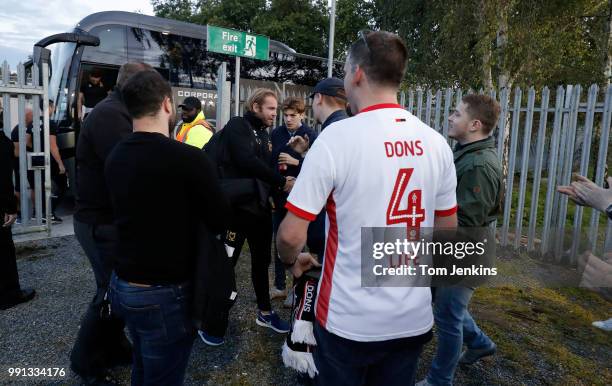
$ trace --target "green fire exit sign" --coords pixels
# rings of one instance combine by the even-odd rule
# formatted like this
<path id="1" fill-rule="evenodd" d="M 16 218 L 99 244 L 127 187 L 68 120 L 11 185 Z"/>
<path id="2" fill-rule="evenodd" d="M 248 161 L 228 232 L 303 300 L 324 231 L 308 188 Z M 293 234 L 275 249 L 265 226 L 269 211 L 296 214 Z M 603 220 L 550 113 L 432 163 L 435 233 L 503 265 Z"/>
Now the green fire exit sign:
<path id="1" fill-rule="evenodd" d="M 269 60 L 269 38 L 261 35 L 251 34 L 247 32 L 207 25 L 207 50 L 224 54 L 263 60 Z"/>

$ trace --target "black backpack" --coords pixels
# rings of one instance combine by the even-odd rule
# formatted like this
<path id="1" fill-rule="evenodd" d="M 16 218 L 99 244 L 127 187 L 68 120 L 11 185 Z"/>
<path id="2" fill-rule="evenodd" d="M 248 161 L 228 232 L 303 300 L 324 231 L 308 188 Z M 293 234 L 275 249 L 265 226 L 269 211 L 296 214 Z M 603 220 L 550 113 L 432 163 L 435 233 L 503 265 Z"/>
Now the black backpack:
<path id="1" fill-rule="evenodd" d="M 221 187 L 231 203 L 232 207 L 241 209 L 256 215 L 261 215 L 270 209 L 267 205 L 270 188 L 267 184 L 255 178 L 251 178 L 235 177 L 234 169 L 230 154 L 227 146 L 226 127 L 221 130 L 216 132 L 209 141 L 203 148 L 212 162 L 220 179 Z"/>

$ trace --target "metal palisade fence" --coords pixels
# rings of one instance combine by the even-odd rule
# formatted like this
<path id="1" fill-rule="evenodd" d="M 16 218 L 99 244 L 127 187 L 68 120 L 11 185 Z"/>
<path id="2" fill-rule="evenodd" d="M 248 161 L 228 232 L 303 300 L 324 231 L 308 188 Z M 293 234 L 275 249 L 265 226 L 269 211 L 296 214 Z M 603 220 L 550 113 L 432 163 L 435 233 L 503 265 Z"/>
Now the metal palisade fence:
<path id="1" fill-rule="evenodd" d="M 497 128 L 493 133 L 497 141 L 498 156 L 505 161 L 504 168 L 507 172 L 503 207 L 498 222 L 499 245 L 517 250 L 522 249 L 574 264 L 579 253 L 588 249 L 596 253 L 612 250 L 612 221 L 607 221 L 607 217 L 596 210 L 583 208 L 570 202 L 567 196 L 559 194 L 555 188 L 559 185 L 570 185 L 573 173 L 586 176 L 601 186 L 608 171 L 609 160 L 612 156 L 610 149 L 610 130 L 612 110 L 612 85 L 602 89 L 594 83 L 586 91 L 579 85 L 560 86 L 553 92 L 546 87 L 536 91 L 532 86 L 524 93 L 522 89 L 494 91 L 487 93 L 500 102 L 501 110 Z M 409 90 L 400 93 L 401 104 L 410 112 L 439 132 L 453 145 L 453 141 L 448 138 L 448 117 L 459 103 L 463 95 L 462 89 L 449 89 L 442 90 Z"/>
<path id="2" fill-rule="evenodd" d="M 537 91 L 532 87 L 525 92 L 520 88 L 487 92 L 500 103 L 501 109 L 498 125 L 493 134 L 496 138 L 498 155 L 505 165 L 506 176 L 503 206 L 498 217 L 498 238 L 501 246 L 531 252 L 574 264 L 579 253 L 587 249 L 597 253 L 612 250 L 612 222 L 596 210 L 576 206 L 556 190 L 557 185 L 569 185 L 574 172 L 586 176 L 601 186 L 608 171 L 609 160 L 612 156 L 610 149 L 610 130 L 612 111 L 612 85 L 603 89 L 593 83 L 586 92 L 580 85 L 561 86 L 552 91 L 547 87 Z M 410 112 L 442 134 L 453 147 L 454 141 L 448 137 L 448 117 L 460 102 L 464 94 L 473 92 L 449 88 L 442 90 L 413 89 L 400 92 L 400 103 Z M 267 87 L 276 91 L 281 101 L 290 96 L 304 98 L 307 107 L 305 120 L 312 128 L 319 129 L 312 114 L 310 94 L 313 89 L 309 87 L 242 79 L 240 89 L 240 113 L 244 113 L 244 102 L 257 87 Z M 276 126 L 284 123 L 280 106 Z"/>
<path id="3" fill-rule="evenodd" d="M 6 61 L 2 64 L 2 76 L 0 80 L 0 96 L 2 101 L 3 115 L 2 127 L 6 136 L 10 138 L 12 132 L 11 117 L 16 115 L 18 147 L 18 156 L 15 170 L 19 175 L 17 190 L 21 191 L 19 203 L 21 215 L 20 224 L 15 227 L 15 233 L 42 231 L 50 232 L 51 221 L 44 221 L 50 217 L 50 199 L 51 191 L 49 141 L 49 122 L 48 75 L 49 71 L 48 64 L 44 62 L 41 74 L 36 63 L 31 67 L 32 83 L 27 83 L 26 78 L 26 70 L 22 64 L 18 65 L 15 80 Z M 26 114 L 31 109 L 32 113 L 31 134 L 27 132 Z M 26 139 L 30 134 L 32 143 L 32 152 L 26 149 Z M 33 193 L 33 207 L 29 188 Z M 34 186 L 29 186 L 30 180 Z M 42 100 L 42 109 L 39 107 Z"/>

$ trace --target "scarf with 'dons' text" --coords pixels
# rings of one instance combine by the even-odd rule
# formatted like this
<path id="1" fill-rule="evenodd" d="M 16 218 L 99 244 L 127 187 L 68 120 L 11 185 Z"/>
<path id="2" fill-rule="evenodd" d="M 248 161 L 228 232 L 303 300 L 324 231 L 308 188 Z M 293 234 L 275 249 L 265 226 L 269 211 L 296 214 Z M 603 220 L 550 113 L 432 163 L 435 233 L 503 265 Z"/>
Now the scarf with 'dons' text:
<path id="1" fill-rule="evenodd" d="M 317 293 L 318 279 L 320 275 L 320 268 L 319 270 L 309 271 L 296 280 L 294 286 L 294 296 L 292 310 L 291 328 L 289 333 L 283 346 L 282 355 L 283 361 L 286 367 L 290 367 L 301 373 L 308 374 L 309 378 L 314 378 L 318 372 L 313 359 L 312 352 L 316 345 L 313 330 L 313 325 L 315 318 L 315 301 Z"/>

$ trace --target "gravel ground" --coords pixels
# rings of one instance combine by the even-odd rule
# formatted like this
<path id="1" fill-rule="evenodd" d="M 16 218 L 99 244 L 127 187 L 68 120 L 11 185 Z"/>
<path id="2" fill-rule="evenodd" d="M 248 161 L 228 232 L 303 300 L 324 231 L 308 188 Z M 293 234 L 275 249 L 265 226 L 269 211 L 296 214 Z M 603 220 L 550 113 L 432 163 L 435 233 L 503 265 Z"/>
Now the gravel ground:
<path id="1" fill-rule="evenodd" d="M 0 384 L 47 384 L 79 385 L 79 377 L 69 370 L 69 354 L 77 334 L 81 317 L 93 295 L 95 284 L 90 266 L 81 248 L 73 236 L 18 244 L 18 266 L 22 287 L 34 287 L 37 292 L 36 298 L 31 302 L 0 312 Z M 250 281 L 250 259 L 246 250 L 241 257 L 237 273 L 239 297 L 233 309 L 226 344 L 218 348 L 212 348 L 197 339 L 192 352 L 185 382 L 190 385 L 249 384 L 266 384 L 285 385 L 296 384 L 295 374 L 284 368 L 280 354 L 284 336 L 254 324 L 256 304 Z M 41 367 L 64 368 L 67 376 L 56 380 L 31 379 L 17 383 L 6 376 L 8 367 Z M 112 374 L 114 380 L 121 384 L 129 384 L 130 375 L 128 368 L 115 368 Z M 283 318 L 288 318 L 289 310 L 283 309 L 279 300 L 274 305 Z"/>
<path id="2" fill-rule="evenodd" d="M 33 301 L 0 313 L 0 384 L 78 385 L 80 379 L 69 370 L 69 354 L 79 327 L 79 321 L 93 293 L 94 287 L 93 273 L 83 252 L 73 236 L 48 240 L 18 244 L 18 264 L 22 286 L 35 288 L 38 294 Z M 248 251 L 244 251 L 237 268 L 239 295 L 232 312 L 226 344 L 217 348 L 208 347 L 197 338 L 192 352 L 186 378 L 187 385 L 292 385 L 298 383 L 294 372 L 284 368 L 280 354 L 284 336 L 254 324 L 256 304 L 250 281 L 250 262 Z M 455 384 L 477 385 L 484 384 L 535 384 L 568 383 L 557 377 L 550 363 L 542 363 L 537 352 L 532 352 L 533 363 L 512 363 L 502 354 L 486 360 L 469 368 L 459 368 Z M 7 378 L 8 367 L 56 367 L 65 369 L 67 376 L 53 380 L 40 378 L 17 381 Z M 433 341 L 425 349 L 417 379 L 423 379 L 435 347 Z M 112 374 L 113 379 L 121 384 L 129 384 L 129 368 L 115 368 Z M 487 317 L 485 308 L 476 301 L 474 305 L 476 319 Z M 289 313 L 277 299 L 273 305 L 283 318 L 288 318 Z M 536 368 L 536 376 L 524 377 L 522 366 Z M 504 331 L 507 335 L 512 336 L 512 331 Z"/>

